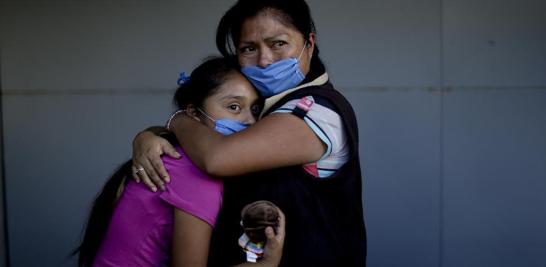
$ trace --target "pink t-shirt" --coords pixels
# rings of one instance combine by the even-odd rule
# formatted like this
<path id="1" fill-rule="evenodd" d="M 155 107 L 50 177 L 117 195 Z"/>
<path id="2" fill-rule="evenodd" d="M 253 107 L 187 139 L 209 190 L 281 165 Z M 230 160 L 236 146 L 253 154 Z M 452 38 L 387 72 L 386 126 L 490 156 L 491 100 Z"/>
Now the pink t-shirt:
<path id="1" fill-rule="evenodd" d="M 109 227 L 92 266 L 169 266 L 171 257 L 171 250 L 174 216 L 173 208 L 178 208 L 201 219 L 214 227 L 222 202 L 223 187 L 221 181 L 213 179 L 197 168 L 183 152 L 180 147 L 176 147 L 177 151 L 183 156 L 179 159 L 173 159 L 167 156 L 162 158 L 166 169 L 171 177 L 171 182 L 167 184 L 165 192 L 151 192 L 145 185 L 130 181 L 126 187 L 114 210 Z"/>

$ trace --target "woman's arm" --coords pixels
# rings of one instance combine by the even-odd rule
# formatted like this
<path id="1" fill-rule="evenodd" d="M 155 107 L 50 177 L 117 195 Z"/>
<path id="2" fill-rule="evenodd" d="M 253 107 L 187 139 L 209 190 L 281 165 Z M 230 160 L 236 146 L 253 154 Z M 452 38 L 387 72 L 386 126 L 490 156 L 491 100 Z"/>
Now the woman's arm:
<path id="1" fill-rule="evenodd" d="M 177 267 L 186 266 L 197 267 L 201 266 L 206 267 L 207 263 L 210 239 L 212 232 L 212 227 L 207 223 L 194 216 L 176 208 L 174 210 L 174 224 L 172 250 L 172 266 Z"/>
<path id="2" fill-rule="evenodd" d="M 325 152 L 326 146 L 322 142 L 302 119 L 290 114 L 273 114 L 266 117 L 244 131 L 228 136 L 223 136 L 191 118 L 184 115 L 178 116 L 174 119 L 172 129 L 176 135 L 178 140 L 187 154 L 197 166 L 213 176 L 233 176 L 280 167 L 305 164 L 318 161 Z"/>
<path id="3" fill-rule="evenodd" d="M 191 118 L 181 114 L 173 119 L 172 126 L 179 142 L 183 146 L 186 153 L 198 167 L 210 174 L 217 176 L 231 176 L 280 167 L 298 165 L 318 161 L 325 151 L 326 147 L 303 120 L 291 114 L 271 114 L 244 131 L 225 137 Z M 136 181 L 143 181 L 152 191 L 156 191 L 158 186 L 164 190 L 164 183 L 169 181 L 169 176 L 165 170 L 160 156 L 165 153 L 172 157 L 177 157 L 176 152 L 166 140 L 149 131 L 143 131 L 136 136 L 133 142 L 133 171 Z M 144 171 L 137 171 L 139 166 L 143 167 Z"/>

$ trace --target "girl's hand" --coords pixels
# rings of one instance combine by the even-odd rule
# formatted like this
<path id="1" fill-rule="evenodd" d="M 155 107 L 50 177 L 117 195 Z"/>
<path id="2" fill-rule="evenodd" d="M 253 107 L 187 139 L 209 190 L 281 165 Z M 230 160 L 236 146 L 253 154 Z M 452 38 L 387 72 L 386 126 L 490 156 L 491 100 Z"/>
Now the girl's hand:
<path id="1" fill-rule="evenodd" d="M 132 168 L 133 178 L 138 182 L 144 182 L 149 187 L 151 191 L 156 192 L 158 187 L 162 190 L 166 190 L 164 184 L 169 182 L 170 178 L 166 170 L 160 157 L 164 154 L 174 158 L 178 158 L 181 156 L 166 139 L 160 137 L 149 131 L 143 131 L 136 136 L 133 142 L 133 164 Z"/>

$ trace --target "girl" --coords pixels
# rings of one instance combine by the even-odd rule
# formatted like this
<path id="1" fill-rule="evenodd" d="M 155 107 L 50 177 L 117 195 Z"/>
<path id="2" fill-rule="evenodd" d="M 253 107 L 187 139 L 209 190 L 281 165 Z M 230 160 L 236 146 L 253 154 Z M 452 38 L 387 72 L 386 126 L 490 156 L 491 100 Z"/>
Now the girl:
<path id="1" fill-rule="evenodd" d="M 206 266 L 210 239 L 222 201 L 222 181 L 211 179 L 191 162 L 180 147 L 175 146 L 179 159 L 167 157 L 163 158 L 166 169 L 174 179 L 161 193 L 150 192 L 145 186 L 127 178 L 131 176 L 131 161 L 125 162 L 108 181 L 94 203 L 83 241 L 78 249 L 80 254 L 79 266 Z M 179 87 L 174 98 L 177 107 L 186 114 L 207 127 L 226 135 L 242 130 L 253 123 L 261 110 L 260 101 L 252 85 L 225 58 L 215 58 L 206 61 L 193 71 L 190 78 Z M 284 236 L 282 216 L 277 234 L 271 229 L 266 230 L 268 241 L 263 261 L 258 263 L 262 266 L 276 266 L 280 260 L 280 253 Z"/>

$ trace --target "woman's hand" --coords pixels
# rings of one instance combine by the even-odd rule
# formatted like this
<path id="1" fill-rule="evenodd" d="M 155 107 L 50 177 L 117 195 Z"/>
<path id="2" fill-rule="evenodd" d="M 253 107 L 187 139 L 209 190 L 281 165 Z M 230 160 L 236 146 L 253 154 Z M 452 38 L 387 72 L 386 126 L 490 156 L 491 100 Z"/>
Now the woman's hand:
<path id="1" fill-rule="evenodd" d="M 279 216 L 279 224 L 275 232 L 272 227 L 266 227 L 265 232 L 267 239 L 266 244 L 264 248 L 264 253 L 262 258 L 255 263 L 246 262 L 233 267 L 258 267 L 256 266 L 265 267 L 278 267 L 280 263 L 282 256 L 282 252 L 284 244 L 285 236 L 285 216 L 283 212 L 278 208 Z"/>
<path id="2" fill-rule="evenodd" d="M 279 265 L 282 257 L 282 252 L 284 244 L 285 234 L 285 217 L 281 210 L 278 208 L 279 216 L 279 225 L 276 230 L 276 234 L 272 227 L 267 227 L 265 231 L 267 239 L 266 244 L 264 249 L 264 253 L 263 257 L 260 262 L 262 266 L 270 266 L 275 267 Z"/>
<path id="3" fill-rule="evenodd" d="M 174 158 L 178 158 L 181 156 L 168 141 L 150 131 L 143 131 L 136 136 L 133 142 L 133 167 L 132 165 L 133 178 L 138 182 L 144 182 L 152 191 L 156 192 L 158 187 L 162 190 L 166 190 L 164 184 L 169 182 L 170 178 L 166 170 L 160 157 L 164 154 Z"/>

